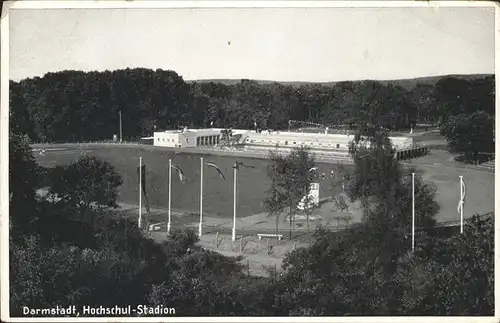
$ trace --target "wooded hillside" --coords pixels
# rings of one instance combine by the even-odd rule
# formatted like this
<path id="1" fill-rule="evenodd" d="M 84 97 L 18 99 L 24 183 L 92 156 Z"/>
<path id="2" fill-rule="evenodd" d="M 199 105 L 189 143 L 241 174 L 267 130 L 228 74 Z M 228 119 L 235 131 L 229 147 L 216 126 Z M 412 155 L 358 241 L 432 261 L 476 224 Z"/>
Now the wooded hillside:
<path id="1" fill-rule="evenodd" d="M 207 127 L 213 122 L 215 127 L 253 128 L 255 121 L 260 128 L 284 129 L 288 127 L 288 119 L 306 121 L 330 126 L 342 124 L 357 126 L 371 123 L 394 130 L 408 129 L 416 123 L 436 123 L 451 116 L 480 110 L 494 116 L 494 76 L 464 77 L 447 76 L 439 79 L 414 80 L 415 86 L 408 88 L 409 81 L 386 82 L 372 81 L 339 82 L 332 84 L 284 84 L 242 80 L 234 84 L 227 84 L 211 82 L 186 82 L 175 71 L 153 70 L 138 68 L 103 72 L 64 71 L 10 83 L 10 122 L 13 132 L 27 134 L 33 142 L 69 142 L 99 140 L 107 140 L 119 132 L 119 111 L 122 112 L 123 134 L 124 140 L 132 140 L 140 136 L 151 135 L 154 130 L 165 130 L 184 126 L 195 127 Z"/>

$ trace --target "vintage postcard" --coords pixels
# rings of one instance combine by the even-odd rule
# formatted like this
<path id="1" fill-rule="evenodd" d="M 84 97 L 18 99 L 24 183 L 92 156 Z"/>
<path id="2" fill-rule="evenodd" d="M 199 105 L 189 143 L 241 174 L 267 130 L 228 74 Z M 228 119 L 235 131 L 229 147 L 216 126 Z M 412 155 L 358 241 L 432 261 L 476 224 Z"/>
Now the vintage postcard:
<path id="1" fill-rule="evenodd" d="M 14 1 L 2 3 L 1 40 L 1 219 L 2 321 L 36 321 L 301 322 L 362 321 L 499 321 L 495 305 L 495 144 L 495 40 L 498 35 L 498 6 L 492 2 L 195 1 Z"/>

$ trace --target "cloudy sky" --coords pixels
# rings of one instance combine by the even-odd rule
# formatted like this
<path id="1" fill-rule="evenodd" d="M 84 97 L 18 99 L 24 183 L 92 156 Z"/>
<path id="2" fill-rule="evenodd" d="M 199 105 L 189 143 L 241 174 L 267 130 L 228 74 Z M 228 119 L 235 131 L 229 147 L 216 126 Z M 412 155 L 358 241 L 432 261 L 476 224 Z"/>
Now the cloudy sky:
<path id="1" fill-rule="evenodd" d="M 237 79 L 244 78 L 283 81 L 331 81 L 365 79 L 396 79 L 449 74 L 473 74 L 494 73 L 494 8 L 442 8 L 336 8 L 162 9 L 58 9 L 36 10 L 17 9 L 10 11 L 10 78 L 16 80 L 61 70 L 109 70 L 138 67 L 174 70 L 187 80 L 200 79 Z"/>

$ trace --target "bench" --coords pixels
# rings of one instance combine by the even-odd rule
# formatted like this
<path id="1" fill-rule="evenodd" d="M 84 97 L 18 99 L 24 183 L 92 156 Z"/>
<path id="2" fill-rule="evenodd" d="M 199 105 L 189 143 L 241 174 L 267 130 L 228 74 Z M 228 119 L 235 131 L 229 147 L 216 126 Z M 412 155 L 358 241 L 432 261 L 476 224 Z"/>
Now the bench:
<path id="1" fill-rule="evenodd" d="M 282 234 L 257 234 L 257 235 L 260 241 L 263 238 L 261 237 L 266 237 L 270 238 L 273 237 L 278 237 L 278 240 L 281 240 L 283 236 Z"/>
<path id="2" fill-rule="evenodd" d="M 149 225 L 149 231 L 156 231 L 161 229 L 161 223 L 157 223 Z"/>

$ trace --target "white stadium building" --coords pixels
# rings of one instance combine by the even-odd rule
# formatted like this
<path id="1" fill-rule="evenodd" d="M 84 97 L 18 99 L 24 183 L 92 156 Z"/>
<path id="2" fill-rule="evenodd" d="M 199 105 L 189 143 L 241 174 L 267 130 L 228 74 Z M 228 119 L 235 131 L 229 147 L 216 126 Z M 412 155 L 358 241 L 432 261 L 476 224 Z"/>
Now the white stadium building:
<path id="1" fill-rule="evenodd" d="M 170 130 L 162 132 L 154 132 L 154 146 L 183 148 L 188 147 L 211 146 L 215 146 L 220 143 L 221 135 L 221 129 L 188 129 L 186 128 L 182 130 Z"/>
<path id="2" fill-rule="evenodd" d="M 268 150 L 272 149 L 287 150 L 298 147 L 305 146 L 309 147 L 315 154 L 332 156 L 335 155 L 347 157 L 349 153 L 349 148 L 350 142 L 354 139 L 354 135 L 344 134 L 312 133 L 277 131 L 266 131 L 258 132 L 254 130 L 232 129 L 230 130 L 218 128 L 198 129 L 191 129 L 185 128 L 182 130 L 171 130 L 160 132 L 155 132 L 153 143 L 156 146 L 176 148 L 201 147 L 216 147 L 228 142 L 228 140 L 233 144 L 243 146 L 245 150 Z M 403 159 L 420 156 L 427 153 L 427 149 L 422 147 L 416 147 L 413 136 L 391 136 L 390 140 L 398 152 L 398 158 Z"/>

